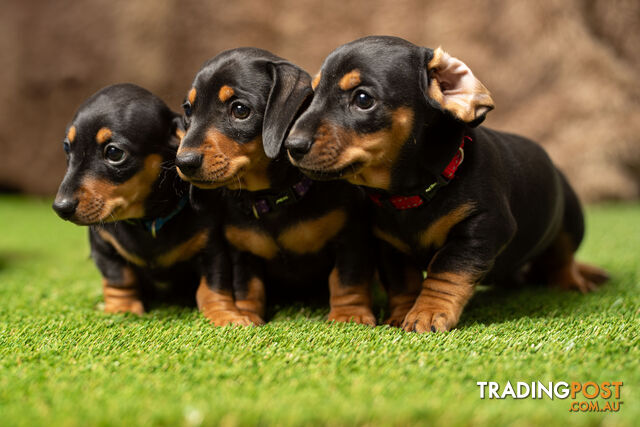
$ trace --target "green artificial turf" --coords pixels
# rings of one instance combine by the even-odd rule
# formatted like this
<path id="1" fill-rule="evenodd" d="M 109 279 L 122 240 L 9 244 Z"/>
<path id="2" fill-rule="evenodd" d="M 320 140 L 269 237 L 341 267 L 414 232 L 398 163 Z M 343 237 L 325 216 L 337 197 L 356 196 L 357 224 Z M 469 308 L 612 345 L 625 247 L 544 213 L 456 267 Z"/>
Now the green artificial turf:
<path id="1" fill-rule="evenodd" d="M 530 288 L 505 294 L 490 290 L 479 292 L 465 310 L 458 329 L 448 333 L 418 335 L 393 328 L 326 324 L 324 311 L 290 307 L 279 310 L 267 326 L 256 328 L 213 328 L 192 308 L 162 306 L 139 318 L 132 315 L 108 315 L 100 312 L 101 290 L 99 274 L 88 257 L 86 230 L 55 218 L 48 201 L 4 196 L 0 198 L 0 425 L 53 425 L 157 424 L 161 425 L 312 424 L 348 425 L 463 424 L 561 425 L 570 424 L 637 425 L 640 414 L 638 387 L 640 383 L 639 313 L 640 297 L 640 204 L 595 206 L 587 210 L 588 233 L 579 258 L 609 269 L 614 279 L 595 294 L 583 295 L 540 288 Z M 569 413 L 570 399 L 481 400 L 476 381 L 536 381 L 624 381 L 619 413 Z"/>

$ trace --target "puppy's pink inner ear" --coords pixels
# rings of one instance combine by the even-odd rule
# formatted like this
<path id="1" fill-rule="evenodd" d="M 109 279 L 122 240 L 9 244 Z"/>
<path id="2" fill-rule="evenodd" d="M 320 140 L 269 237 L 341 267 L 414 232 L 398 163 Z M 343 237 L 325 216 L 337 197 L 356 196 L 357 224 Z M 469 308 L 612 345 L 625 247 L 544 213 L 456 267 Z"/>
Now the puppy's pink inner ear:
<path id="1" fill-rule="evenodd" d="M 434 51 L 434 55 L 428 65 L 429 72 L 432 77 L 429 84 L 428 95 L 440 104 L 442 108 L 448 111 L 464 122 L 471 122 L 481 118 L 494 108 L 494 104 L 489 92 L 486 88 L 473 74 L 467 65 L 458 59 L 450 56 L 439 47 Z"/>

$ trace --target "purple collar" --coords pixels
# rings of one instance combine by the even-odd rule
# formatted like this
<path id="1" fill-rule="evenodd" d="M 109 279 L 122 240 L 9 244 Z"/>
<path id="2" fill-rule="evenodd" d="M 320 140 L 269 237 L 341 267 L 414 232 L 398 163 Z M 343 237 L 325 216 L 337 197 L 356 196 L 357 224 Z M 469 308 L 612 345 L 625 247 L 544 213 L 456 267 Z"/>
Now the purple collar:
<path id="1" fill-rule="evenodd" d="M 308 192 L 312 185 L 313 181 L 307 177 L 303 177 L 300 181 L 283 191 L 272 195 L 267 195 L 263 197 L 256 198 L 251 205 L 252 211 L 255 217 L 258 218 L 276 209 L 281 206 L 288 205 L 296 202 L 302 198 Z"/>

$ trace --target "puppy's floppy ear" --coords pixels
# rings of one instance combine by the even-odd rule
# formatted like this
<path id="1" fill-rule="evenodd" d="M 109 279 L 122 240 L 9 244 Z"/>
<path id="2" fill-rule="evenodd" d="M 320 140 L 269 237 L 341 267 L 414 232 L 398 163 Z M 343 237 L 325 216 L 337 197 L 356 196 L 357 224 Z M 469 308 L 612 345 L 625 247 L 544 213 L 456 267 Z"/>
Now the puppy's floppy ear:
<path id="1" fill-rule="evenodd" d="M 440 47 L 432 51 L 425 48 L 425 63 L 426 72 L 423 70 L 423 90 L 428 103 L 451 114 L 456 118 L 472 126 L 478 126 L 485 118 L 487 113 L 494 108 L 494 103 L 487 88 L 475 77 L 469 67 L 457 58 L 452 57 Z"/>
<path id="2" fill-rule="evenodd" d="M 272 159 L 278 156 L 284 140 L 305 100 L 312 95 L 311 80 L 310 75 L 292 63 L 284 62 L 272 62 L 268 64 L 272 77 L 272 84 L 263 120 L 263 144 L 266 155 Z"/>
<path id="3" fill-rule="evenodd" d="M 175 148 L 177 150 L 186 132 L 184 125 L 184 121 L 181 115 L 174 113 L 174 117 L 172 118 L 171 127 L 171 132 L 169 136 L 169 144 L 171 148 Z"/>

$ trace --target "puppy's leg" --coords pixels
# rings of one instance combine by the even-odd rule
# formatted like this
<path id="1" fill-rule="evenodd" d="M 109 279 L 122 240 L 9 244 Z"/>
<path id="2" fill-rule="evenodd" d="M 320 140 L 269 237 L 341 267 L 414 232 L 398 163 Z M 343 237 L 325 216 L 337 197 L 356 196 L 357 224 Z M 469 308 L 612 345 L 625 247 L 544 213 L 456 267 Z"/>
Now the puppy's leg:
<path id="1" fill-rule="evenodd" d="M 330 311 L 328 317 L 328 321 L 351 322 L 375 326 L 376 322 L 371 307 L 371 301 L 370 288 L 367 283 L 363 285 L 351 284 L 347 284 L 341 280 L 340 271 L 335 267 L 329 276 L 330 302 Z"/>
<path id="2" fill-rule="evenodd" d="M 516 230 L 515 221 L 506 209 L 502 218 L 494 212 L 477 213 L 454 226 L 448 233 L 449 237 L 435 254 L 428 266 L 426 279 L 422 283 L 422 289 L 418 298 L 403 322 L 403 328 L 408 331 L 424 332 L 447 331 L 456 325 L 464 307 L 473 294 L 475 286 L 491 269 L 502 248 L 510 241 Z"/>
<path id="3" fill-rule="evenodd" d="M 131 267 L 126 266 L 121 268 L 120 278 L 115 278 L 113 274 L 103 278 L 103 295 L 105 304 L 104 311 L 108 313 L 133 313 L 141 316 L 145 312 L 140 296 L 135 273 Z"/>
<path id="4" fill-rule="evenodd" d="M 583 293 L 587 293 L 596 290 L 597 286 L 607 281 L 609 277 L 605 271 L 597 267 L 577 262 L 574 257 L 576 246 L 571 235 L 565 231 L 561 231 L 550 247 L 535 260 L 532 266 L 532 275 L 552 286 L 567 290 L 575 290 Z"/>
<path id="5" fill-rule="evenodd" d="M 245 326 L 263 323 L 254 321 L 255 319 L 239 310 L 234 299 L 231 260 L 225 248 L 219 247 L 209 247 L 202 257 L 203 273 L 196 295 L 197 304 L 202 314 L 216 326 L 238 325 Z"/>
<path id="6" fill-rule="evenodd" d="M 564 211 L 562 228 L 557 237 L 547 249 L 535 259 L 532 265 L 532 276 L 553 286 L 568 290 L 576 290 L 585 293 L 596 290 L 598 285 L 602 284 L 610 278 L 607 272 L 597 267 L 575 261 L 574 255 L 583 238 L 584 232 L 584 216 L 578 198 L 564 176 L 560 173 L 564 198 Z"/>
<path id="7" fill-rule="evenodd" d="M 420 292 L 423 278 L 422 271 L 411 263 L 407 256 L 383 241 L 379 241 L 378 271 L 380 279 L 387 294 L 390 314 L 384 323 L 391 326 L 399 327 L 414 304 Z"/>
<path id="8" fill-rule="evenodd" d="M 356 224 L 347 226 L 338 239 L 336 247 L 336 264 L 329 277 L 330 303 L 329 321 L 352 322 L 368 325 L 375 326 L 376 320 L 372 311 L 371 284 L 373 277 L 373 251 L 369 239 L 360 233 L 366 229 Z"/>
<path id="9" fill-rule="evenodd" d="M 437 331 L 448 331 L 457 324 L 461 313 L 464 307 L 473 294 L 475 281 L 470 275 L 463 273 L 447 273 L 429 274 L 427 278 L 423 283 L 420 294 L 411 310 L 407 315 L 402 326 L 405 330 L 418 332 Z"/>
<path id="10" fill-rule="evenodd" d="M 98 234 L 91 230 L 89 234 L 91 249 L 91 255 L 103 278 L 104 311 L 110 313 L 133 313 L 139 315 L 144 314 L 144 307 L 140 297 L 140 292 L 139 281 L 134 268 L 127 263 L 115 250 L 111 245 L 103 240 Z"/>
<path id="11" fill-rule="evenodd" d="M 235 304 L 242 314 L 250 318 L 252 323 L 256 325 L 261 325 L 265 323 L 264 319 L 266 308 L 266 304 L 265 287 L 263 279 L 264 275 L 264 266 L 261 259 L 251 254 L 245 252 L 233 251 L 232 255 L 234 268 L 234 278 L 233 276 L 234 288 Z"/>

